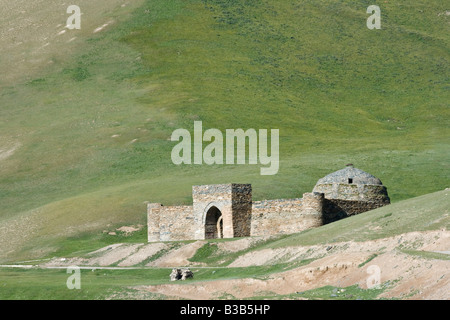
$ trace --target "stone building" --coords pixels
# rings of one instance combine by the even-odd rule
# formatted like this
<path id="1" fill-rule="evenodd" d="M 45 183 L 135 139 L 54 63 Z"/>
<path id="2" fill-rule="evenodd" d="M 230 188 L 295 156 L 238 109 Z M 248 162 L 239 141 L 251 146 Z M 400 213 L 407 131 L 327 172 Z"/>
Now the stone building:
<path id="1" fill-rule="evenodd" d="M 252 201 L 252 188 L 250 184 L 225 184 L 192 186 L 192 193 L 193 204 L 189 206 L 164 206 L 159 203 L 148 203 L 147 211 L 148 221 L 148 242 L 184 240 L 196 240 L 218 238 L 226 238 L 294 233 L 311 228 L 317 227 L 346 217 L 380 207 L 390 203 L 386 188 L 382 184 L 380 180 L 369 174 L 350 165 L 346 168 L 335 172 L 319 180 L 311 193 L 304 193 L 302 198 Z"/>
<path id="2" fill-rule="evenodd" d="M 319 180 L 313 189 L 313 192 L 323 193 L 325 198 L 324 205 L 324 223 L 332 222 L 348 216 L 375 209 L 390 203 L 386 187 L 382 183 L 379 179 L 368 173 L 356 168 L 350 163 L 346 168 L 339 170 L 324 177 Z"/>

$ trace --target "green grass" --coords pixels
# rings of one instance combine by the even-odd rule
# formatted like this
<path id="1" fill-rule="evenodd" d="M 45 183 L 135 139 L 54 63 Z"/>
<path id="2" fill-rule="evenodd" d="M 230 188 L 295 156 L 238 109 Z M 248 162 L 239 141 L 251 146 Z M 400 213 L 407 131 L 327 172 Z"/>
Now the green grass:
<path id="1" fill-rule="evenodd" d="M 113 298 L 118 299 L 126 299 L 129 292 L 132 297 L 157 299 L 165 296 L 138 296 L 133 286 L 166 284 L 172 283 L 169 278 L 171 268 L 148 268 L 123 270 L 81 269 L 80 277 L 81 289 L 68 289 L 66 284 L 67 280 L 72 274 L 67 273 L 66 269 L 42 269 L 34 268 L 30 269 L 0 268 L 0 300 L 31 300 L 35 299 L 44 300 L 62 299 L 67 300 L 85 300 Z M 182 282 L 176 282 L 180 286 L 196 282 L 250 278 L 264 279 L 273 273 L 287 270 L 293 267 L 285 264 L 268 266 L 239 268 L 190 268 L 194 273 L 194 279 L 188 279 Z M 307 264 L 308 260 L 302 263 Z"/>
<path id="2" fill-rule="evenodd" d="M 199 249 L 196 252 L 193 257 L 190 258 L 189 261 L 194 262 L 203 262 L 210 261 L 210 257 L 216 253 L 218 249 L 218 247 L 216 243 L 210 243 L 208 242 Z"/>
<path id="3" fill-rule="evenodd" d="M 133 286 L 166 284 L 171 283 L 169 279 L 170 269 L 166 268 L 157 268 L 137 270 L 88 270 L 82 269 L 80 275 L 81 289 L 68 289 L 66 284 L 67 280 L 72 274 L 67 273 L 65 269 L 7 269 L 3 268 L 0 272 L 0 300 L 89 300 L 110 298 L 117 299 L 125 299 L 138 297 L 142 299 L 165 299 L 163 295 L 139 293 Z M 321 299 L 332 300 L 375 300 L 388 286 L 384 284 L 378 288 L 368 289 L 362 289 L 355 285 L 344 288 L 339 288 L 328 286 L 287 295 L 278 295 L 267 293 L 250 298 L 252 299 L 280 299 L 305 298 L 313 300 Z M 189 279 L 183 282 L 176 282 L 181 286 L 194 282 L 199 283 L 203 281 L 249 278 L 263 279 L 274 272 L 284 270 L 277 265 L 273 266 L 217 269 L 211 268 L 197 269 L 193 268 L 195 274 L 193 279 Z M 229 298 L 223 295 L 224 299 Z"/>
<path id="4" fill-rule="evenodd" d="M 235 241 L 240 238 L 232 238 L 230 239 L 216 239 L 206 240 L 207 242 L 201 248 L 197 250 L 195 254 L 188 260 L 192 262 L 198 262 L 207 264 L 209 266 L 226 266 L 240 256 L 263 246 L 267 243 L 267 240 L 258 241 L 249 247 L 245 249 L 234 252 L 227 252 L 225 255 L 223 251 L 219 250 L 218 244 L 222 242 Z"/>
<path id="5" fill-rule="evenodd" d="M 320 288 L 309 290 L 302 292 L 298 292 L 295 294 L 291 294 L 280 298 L 305 298 L 311 300 L 373 300 L 378 299 L 379 294 L 383 293 L 387 286 L 383 284 L 378 288 L 362 289 L 357 285 L 341 288 L 340 287 L 326 286 Z"/>
<path id="6" fill-rule="evenodd" d="M 414 256 L 416 256 L 428 259 L 448 260 L 450 260 L 450 255 L 442 253 L 436 252 L 432 252 L 419 250 L 415 250 L 401 249 L 401 252 Z"/>
<path id="7" fill-rule="evenodd" d="M 69 237 L 58 242 L 58 249 L 52 252 L 50 256 L 67 257 L 73 257 L 85 254 L 106 246 L 117 243 L 143 243 L 147 242 L 147 232 L 146 228 L 143 228 L 138 231 L 128 234 L 116 230 L 113 228 L 110 230 L 116 232 L 116 235 L 111 235 L 106 232 L 102 232 L 97 234 L 87 233 L 82 233 L 72 237 Z"/>
<path id="8" fill-rule="evenodd" d="M 364 267 L 363 266 L 368 263 L 372 260 L 378 256 L 378 254 L 372 254 L 367 260 L 362 263 L 361 262 L 358 266 L 358 268 Z"/>
<path id="9" fill-rule="evenodd" d="M 67 273 L 65 269 L 7 269 L 3 268 L 0 271 L 0 299 L 5 300 L 58 300 L 62 299 L 67 300 L 81 300 L 104 299 L 114 294 L 118 294 L 126 292 L 128 286 L 139 285 L 148 285 L 165 283 L 169 282 L 168 274 L 170 274 L 170 270 L 164 269 L 120 270 L 80 270 L 80 277 L 81 289 L 68 289 L 66 284 L 67 280 L 72 274 Z"/>
<path id="10" fill-rule="evenodd" d="M 448 16 L 439 14 L 447 9 L 441 1 L 416 1 L 412 4 L 382 3 L 382 30 L 372 31 L 365 27 L 367 2 L 361 1 L 282 1 L 275 4 L 269 1 L 175 0 L 140 1 L 140 7 L 123 12 L 119 5 L 107 7 L 104 1 L 81 3 L 87 19 L 82 30 L 76 34 L 68 32 L 49 47 L 45 61 L 51 61 L 26 74 L 15 75 L 14 82 L 1 82 L 0 106 L 0 149 L 20 144 L 13 155 L 0 161 L 0 223 L 6 227 L 0 235 L 0 242 L 15 246 L 0 253 L 0 261 L 33 259 L 48 255 L 82 250 L 113 241 L 100 235 L 106 225 L 145 224 L 145 201 L 161 202 L 167 205 L 191 203 L 191 185 L 228 182 L 252 183 L 254 200 L 298 197 L 311 190 L 318 179 L 350 162 L 380 178 L 386 186 L 393 202 L 441 190 L 448 186 L 450 157 L 448 100 L 449 48 Z M 260 176 L 258 166 L 245 165 L 201 166 L 176 166 L 171 163 L 170 153 L 174 143 L 167 141 L 174 129 L 181 128 L 192 130 L 194 120 L 202 120 L 204 129 L 217 128 L 222 131 L 229 128 L 280 129 L 280 170 L 276 176 Z M 33 13 L 38 21 L 61 13 L 49 4 Z M 91 15 L 116 22 L 100 33 L 91 33 L 100 23 L 90 20 Z M 16 230 L 18 225 L 31 236 L 22 241 Z M 77 36 L 75 47 L 67 47 L 67 41 Z M 12 73 L 10 66 L 2 64 L 2 73 Z M 33 42 L 27 42 L 27 50 L 34 52 Z M 11 51 L 11 56 L 21 57 L 21 52 Z M 338 239 L 337 228 L 329 237 Z"/>

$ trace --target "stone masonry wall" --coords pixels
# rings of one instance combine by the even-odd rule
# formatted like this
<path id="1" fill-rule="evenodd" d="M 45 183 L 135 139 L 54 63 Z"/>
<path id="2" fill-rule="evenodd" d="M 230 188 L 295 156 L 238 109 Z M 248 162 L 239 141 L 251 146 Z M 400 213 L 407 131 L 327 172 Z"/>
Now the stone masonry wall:
<path id="1" fill-rule="evenodd" d="M 324 206 L 324 224 L 330 223 L 341 219 L 350 216 L 378 208 L 389 204 L 389 202 L 382 202 L 356 201 L 352 200 L 332 199 L 325 199 Z"/>
<path id="2" fill-rule="evenodd" d="M 152 206 L 149 205 L 148 210 L 148 240 L 152 242 L 159 241 L 172 241 L 192 239 L 195 230 L 195 226 L 193 223 L 193 206 L 164 206 L 156 204 L 152 204 Z"/>
<path id="3" fill-rule="evenodd" d="M 243 237 L 250 236 L 251 232 L 251 225 L 252 203 L 252 190 L 251 185 L 245 184 L 232 184 L 232 201 L 233 223 L 233 233 L 234 237 Z"/>
<path id="4" fill-rule="evenodd" d="M 193 216 L 193 206 L 170 206 L 172 207 L 167 207 L 161 212 L 160 219 L 160 241 L 173 241 L 191 239 L 194 233 Z"/>
<path id="5" fill-rule="evenodd" d="M 303 198 L 254 201 L 252 206 L 251 235 L 254 236 L 284 234 L 294 233 L 311 228 L 321 226 L 323 222 L 322 212 L 324 199 L 322 194 L 316 194 L 308 193 L 303 195 Z"/>
<path id="6" fill-rule="evenodd" d="M 159 203 L 148 203 L 147 206 L 147 221 L 148 237 L 148 241 L 151 242 L 155 242 L 160 241 L 160 229 L 159 224 L 160 210 L 163 204 Z"/>
<path id="7" fill-rule="evenodd" d="M 341 199 L 326 198 L 326 194 L 319 192 L 305 193 L 302 198 L 252 201 L 252 189 L 250 184 L 224 184 L 220 185 L 213 185 L 193 186 L 193 206 L 172 206 L 166 207 L 158 203 L 148 203 L 148 242 L 205 239 L 206 235 L 206 218 L 215 227 L 213 220 L 222 215 L 222 226 L 220 227 L 223 238 L 227 238 L 251 236 L 262 236 L 293 233 L 316 227 L 389 204 L 389 199 L 382 186 L 325 185 L 325 189 L 329 188 L 330 195 L 336 192 L 340 193 Z M 378 197 L 372 196 L 374 192 Z M 365 197 L 369 195 L 373 197 Z"/>

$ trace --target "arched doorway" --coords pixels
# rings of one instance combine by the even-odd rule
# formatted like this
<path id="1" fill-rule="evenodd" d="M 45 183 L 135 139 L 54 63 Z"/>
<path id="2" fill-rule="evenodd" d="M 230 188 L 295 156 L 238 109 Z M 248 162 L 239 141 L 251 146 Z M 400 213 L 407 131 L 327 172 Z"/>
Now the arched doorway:
<path id="1" fill-rule="evenodd" d="M 205 222 L 205 239 L 208 239 L 223 238 L 223 224 L 222 213 L 217 207 L 213 206 L 207 211 Z"/>

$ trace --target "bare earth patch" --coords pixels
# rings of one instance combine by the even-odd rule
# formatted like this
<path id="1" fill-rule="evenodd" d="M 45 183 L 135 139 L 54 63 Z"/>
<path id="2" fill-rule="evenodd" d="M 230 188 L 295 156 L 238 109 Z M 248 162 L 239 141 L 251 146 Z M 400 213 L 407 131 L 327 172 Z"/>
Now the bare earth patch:
<path id="1" fill-rule="evenodd" d="M 11 146 L 0 146 L 0 161 L 5 159 L 13 155 L 16 150 L 21 146 L 19 143 L 17 143 Z"/>
<path id="2" fill-rule="evenodd" d="M 133 254 L 130 255 L 124 260 L 117 265 L 122 266 L 132 266 L 138 264 L 147 259 L 151 257 L 160 251 L 166 249 L 170 247 L 170 245 L 165 243 L 151 243 L 139 248 L 138 251 Z"/>
<path id="3" fill-rule="evenodd" d="M 135 226 L 123 226 L 115 230 L 120 231 L 126 233 L 127 235 L 134 232 L 141 230 L 143 227 L 143 225 L 139 225 Z"/>
<path id="4" fill-rule="evenodd" d="M 248 248 L 259 240 L 261 239 L 257 238 L 242 238 L 242 239 L 231 241 L 222 242 L 218 242 L 217 245 L 219 250 L 225 252 L 236 252 L 244 250 Z"/>
<path id="5" fill-rule="evenodd" d="M 187 260 L 192 257 L 193 257 L 197 250 L 203 246 L 207 242 L 203 241 L 198 241 L 184 245 L 179 248 L 172 251 L 158 259 L 146 265 L 148 266 L 161 267 L 176 267 L 185 266 L 193 264 Z"/>

